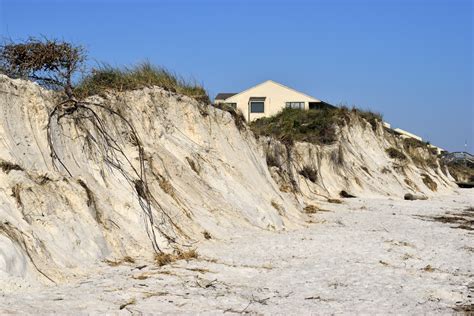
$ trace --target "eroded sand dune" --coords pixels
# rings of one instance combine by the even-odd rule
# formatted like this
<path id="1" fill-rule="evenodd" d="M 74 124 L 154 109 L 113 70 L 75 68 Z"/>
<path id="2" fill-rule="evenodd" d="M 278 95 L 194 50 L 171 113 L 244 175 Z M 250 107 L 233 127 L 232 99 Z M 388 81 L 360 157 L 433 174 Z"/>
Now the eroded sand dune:
<path id="1" fill-rule="evenodd" d="M 119 261 L 128 256 L 149 266 L 154 254 L 153 245 L 168 253 L 177 248 L 184 250 L 202 247 L 204 254 L 209 245 L 237 238 L 242 245 L 242 255 L 252 253 L 252 246 L 266 252 L 264 243 L 253 244 L 252 237 L 239 239 L 243 236 L 280 236 L 282 232 L 302 229 L 310 219 L 303 209 L 309 205 L 324 206 L 328 198 L 338 198 L 342 190 L 363 198 L 391 198 L 401 202 L 405 193 L 423 194 L 431 199 L 453 194 L 457 191 L 451 177 L 439 164 L 430 167 L 416 164 L 411 158 L 402 163 L 392 160 L 385 151 L 392 146 L 401 148 L 400 141 L 381 127 L 372 128 L 367 122 L 357 119 L 339 131 L 339 142 L 325 147 L 299 142 L 291 150 L 271 139 L 256 139 L 248 128 L 239 130 L 228 113 L 156 87 L 122 93 L 109 93 L 89 99 L 89 108 L 69 113 L 64 109 L 49 121 L 49 115 L 59 100 L 57 95 L 32 83 L 0 76 L 0 277 L 3 293 L 12 293 L 1 307 L 8 311 L 23 287 L 61 286 L 67 293 L 68 285 L 83 279 L 99 275 L 105 260 Z M 311 181 L 300 171 L 305 166 L 317 171 L 317 177 Z M 276 166 L 267 166 L 269 155 L 280 164 Z M 144 200 L 144 181 L 151 197 Z M 55 311 L 53 303 L 42 312 Z M 345 247 L 344 242 L 334 240 L 338 247 Z M 334 206 L 334 210 L 345 209 L 343 204 Z M 283 247 L 298 247 L 293 242 Z M 197 283 L 201 272 L 196 272 Z M 205 241 L 210 235 L 213 241 Z"/>

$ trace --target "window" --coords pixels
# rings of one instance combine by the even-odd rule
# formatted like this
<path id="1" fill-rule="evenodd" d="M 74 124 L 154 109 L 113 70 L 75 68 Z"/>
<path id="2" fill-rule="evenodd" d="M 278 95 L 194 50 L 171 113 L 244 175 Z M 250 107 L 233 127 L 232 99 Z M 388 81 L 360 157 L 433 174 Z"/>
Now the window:
<path id="1" fill-rule="evenodd" d="M 226 103 L 226 104 L 234 109 L 238 108 L 237 107 L 237 103 Z"/>
<path id="2" fill-rule="evenodd" d="M 251 109 L 251 113 L 264 113 L 264 102 L 262 101 L 251 101 L 250 104 Z"/>
<path id="3" fill-rule="evenodd" d="M 304 109 L 304 102 L 286 102 L 286 108 L 299 109 Z"/>

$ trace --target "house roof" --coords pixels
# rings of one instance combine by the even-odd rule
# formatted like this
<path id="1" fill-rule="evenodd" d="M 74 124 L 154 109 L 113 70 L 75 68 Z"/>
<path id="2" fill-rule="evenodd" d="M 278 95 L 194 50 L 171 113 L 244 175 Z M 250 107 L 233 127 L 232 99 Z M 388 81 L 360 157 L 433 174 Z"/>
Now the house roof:
<path id="1" fill-rule="evenodd" d="M 238 93 L 218 93 L 215 98 L 215 100 L 224 100 L 237 94 Z"/>
<path id="2" fill-rule="evenodd" d="M 233 96 L 242 94 L 254 88 L 264 84 L 270 82 L 285 88 L 296 92 L 301 94 L 304 95 L 309 98 L 314 99 L 315 102 L 320 102 L 320 100 L 301 92 L 289 87 L 279 83 L 272 80 L 268 80 L 261 83 L 249 88 L 245 90 L 228 97 L 228 98 L 233 97 Z M 217 97 L 216 98 L 217 100 Z"/>

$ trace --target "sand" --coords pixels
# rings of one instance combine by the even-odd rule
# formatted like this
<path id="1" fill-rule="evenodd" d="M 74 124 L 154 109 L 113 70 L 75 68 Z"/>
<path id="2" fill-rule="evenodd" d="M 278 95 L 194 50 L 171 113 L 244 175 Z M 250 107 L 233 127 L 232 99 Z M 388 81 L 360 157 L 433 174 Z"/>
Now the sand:
<path id="1" fill-rule="evenodd" d="M 102 262 L 86 276 L 74 278 L 63 284 L 17 289 L 8 293 L 0 289 L 0 313 L 59 314 L 91 313 L 132 314 L 148 313 L 159 314 L 225 314 L 240 313 L 263 314 L 351 314 L 355 313 L 384 314 L 449 314 L 473 305 L 474 277 L 473 211 L 462 211 L 474 205 L 474 193 L 468 189 L 453 194 L 422 201 L 407 201 L 383 198 L 345 200 L 343 204 L 330 204 L 320 205 L 327 211 L 310 215 L 305 227 L 285 232 L 266 232 L 230 231 L 227 239 L 211 239 L 197 244 L 199 259 L 177 262 L 161 267 L 152 262 L 136 259 L 136 263 L 124 263 L 114 267 Z M 464 228 L 457 228 L 458 224 L 431 221 L 436 216 L 461 217 L 472 222 Z"/>

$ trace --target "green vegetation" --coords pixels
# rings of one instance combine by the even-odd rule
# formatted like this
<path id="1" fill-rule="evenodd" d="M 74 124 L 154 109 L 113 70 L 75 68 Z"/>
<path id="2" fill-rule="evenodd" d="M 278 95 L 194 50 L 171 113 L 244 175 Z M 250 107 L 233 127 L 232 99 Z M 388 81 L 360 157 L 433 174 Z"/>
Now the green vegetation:
<path id="1" fill-rule="evenodd" d="M 91 74 L 87 75 L 80 81 L 75 90 L 76 94 L 81 97 L 85 97 L 102 93 L 108 90 L 123 91 L 139 89 L 146 87 L 158 86 L 168 91 L 179 93 L 193 98 L 201 102 L 209 103 L 210 99 L 205 89 L 200 85 L 194 82 L 187 81 L 164 68 L 155 66 L 147 62 L 128 68 L 120 68 L 104 65 L 96 69 L 92 70 Z"/>
<path id="2" fill-rule="evenodd" d="M 339 111 L 326 109 L 322 110 L 312 110 L 304 111 L 297 109 L 285 109 L 273 117 L 262 118 L 255 121 L 250 124 L 251 128 L 257 136 L 272 136 L 286 144 L 292 144 L 297 141 L 301 141 L 320 144 L 330 144 L 336 141 L 336 124 L 339 117 L 335 114 Z"/>
<path id="3" fill-rule="evenodd" d="M 382 120 L 381 115 L 368 111 L 363 111 L 355 108 L 349 109 L 345 107 L 333 109 L 315 109 L 304 111 L 297 109 L 285 109 L 274 116 L 258 119 L 250 124 L 251 128 L 257 136 L 272 136 L 286 144 L 292 144 L 298 141 L 320 144 L 332 144 L 337 140 L 336 127 L 345 125 L 351 120 L 351 116 L 357 116 L 369 122 L 375 131 L 376 124 Z"/>
<path id="4" fill-rule="evenodd" d="M 405 160 L 407 159 L 406 155 L 399 150 L 393 147 L 389 147 L 391 148 L 386 149 L 386 151 L 390 158 L 400 160 Z"/>

